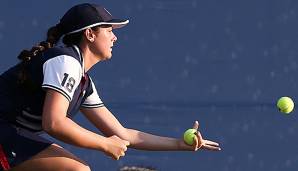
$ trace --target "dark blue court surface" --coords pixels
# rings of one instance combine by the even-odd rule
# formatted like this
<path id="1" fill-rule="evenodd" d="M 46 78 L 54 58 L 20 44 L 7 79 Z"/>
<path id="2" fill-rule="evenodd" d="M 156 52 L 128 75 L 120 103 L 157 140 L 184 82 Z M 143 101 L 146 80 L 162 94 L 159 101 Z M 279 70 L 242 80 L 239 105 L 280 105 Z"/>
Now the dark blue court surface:
<path id="1" fill-rule="evenodd" d="M 192 126 L 195 120 L 199 120 L 203 137 L 220 142 L 222 147 L 222 152 L 201 151 L 197 152 L 156 152 L 128 150 L 126 156 L 115 162 L 102 153 L 66 145 L 67 149 L 88 162 L 93 170 L 115 171 L 125 165 L 149 166 L 165 171 L 197 170 L 212 171 L 293 171 L 298 169 L 298 114 L 295 110 L 289 115 L 281 114 L 274 105 L 280 96 L 289 96 L 298 102 L 298 1 L 284 0 L 254 0 L 246 1 L 232 0 L 228 1 L 216 0 L 201 1 L 197 0 L 129 0 L 123 1 L 103 0 L 87 2 L 99 2 L 108 8 L 113 15 L 130 18 L 130 24 L 123 29 L 115 30 L 118 40 L 114 49 L 111 61 L 103 62 L 94 67 L 91 72 L 101 97 L 108 107 L 125 126 L 160 135 L 180 137 L 186 129 Z M 0 45 L 2 53 L 0 67 L 1 73 L 17 61 L 17 55 L 23 49 L 28 48 L 44 39 L 46 30 L 57 22 L 60 17 L 69 7 L 82 1 L 63 1 L 54 0 L 45 2 L 12 0 L 2 2 L 0 8 Z M 96 131 L 79 113 L 75 119 L 86 128 Z"/>

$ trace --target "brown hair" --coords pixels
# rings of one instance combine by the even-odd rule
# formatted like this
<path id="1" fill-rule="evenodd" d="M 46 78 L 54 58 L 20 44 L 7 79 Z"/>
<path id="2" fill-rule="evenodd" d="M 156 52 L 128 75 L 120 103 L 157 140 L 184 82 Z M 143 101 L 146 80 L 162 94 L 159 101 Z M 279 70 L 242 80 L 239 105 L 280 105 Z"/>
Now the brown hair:
<path id="1" fill-rule="evenodd" d="M 19 82 L 22 83 L 27 79 L 26 68 L 27 65 L 29 61 L 33 58 L 37 56 L 42 52 L 48 49 L 53 47 L 59 40 L 62 35 L 61 30 L 60 32 L 59 27 L 58 25 L 48 28 L 46 41 L 43 41 L 41 42 L 37 45 L 32 47 L 31 50 L 22 50 L 20 54 L 18 55 L 18 59 L 22 60 L 21 61 L 20 66 L 21 64 L 21 70 L 19 74 Z"/>
<path id="2" fill-rule="evenodd" d="M 47 36 L 47 37 L 46 41 L 43 41 L 41 42 L 37 45 L 32 47 L 31 50 L 24 50 L 18 55 L 18 59 L 19 59 L 24 62 L 30 61 L 32 57 L 38 56 L 41 52 L 45 50 L 53 47 L 59 40 L 62 35 L 62 34 L 59 30 L 57 25 L 48 29 Z"/>
<path id="3" fill-rule="evenodd" d="M 21 61 L 20 66 L 21 64 L 21 70 L 19 74 L 19 83 L 24 83 L 24 81 L 26 81 L 28 77 L 26 69 L 27 64 L 31 61 L 31 59 L 37 56 L 43 52 L 44 51 L 55 46 L 55 45 L 63 35 L 63 42 L 66 46 L 77 45 L 81 42 L 83 34 L 83 31 L 67 35 L 64 36 L 61 28 L 59 24 L 56 25 L 48 29 L 46 41 L 41 42 L 37 45 L 32 47 L 31 50 L 24 50 L 18 55 L 18 59 L 22 60 Z M 98 26 L 97 26 L 90 28 L 95 31 L 97 31 L 98 30 Z"/>

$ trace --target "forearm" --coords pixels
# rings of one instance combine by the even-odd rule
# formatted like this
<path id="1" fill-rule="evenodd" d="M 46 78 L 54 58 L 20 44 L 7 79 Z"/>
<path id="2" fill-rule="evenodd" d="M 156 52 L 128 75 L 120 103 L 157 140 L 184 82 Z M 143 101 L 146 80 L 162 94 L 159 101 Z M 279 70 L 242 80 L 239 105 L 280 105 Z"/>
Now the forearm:
<path id="1" fill-rule="evenodd" d="M 57 121 L 49 126 L 44 127 L 44 130 L 50 135 L 57 139 L 66 143 L 85 148 L 94 149 L 104 151 L 105 149 L 104 143 L 106 138 L 102 136 L 90 131 L 83 128 L 74 122 L 70 119 L 66 117 L 65 119 L 58 121 Z"/>
<path id="2" fill-rule="evenodd" d="M 136 130 L 131 129 L 127 129 L 127 134 L 126 141 L 127 139 L 130 143 L 132 148 L 143 150 L 158 151 L 173 151 L 182 150 L 180 144 L 180 140 L 175 138 L 165 137 L 158 136 L 143 132 Z"/>

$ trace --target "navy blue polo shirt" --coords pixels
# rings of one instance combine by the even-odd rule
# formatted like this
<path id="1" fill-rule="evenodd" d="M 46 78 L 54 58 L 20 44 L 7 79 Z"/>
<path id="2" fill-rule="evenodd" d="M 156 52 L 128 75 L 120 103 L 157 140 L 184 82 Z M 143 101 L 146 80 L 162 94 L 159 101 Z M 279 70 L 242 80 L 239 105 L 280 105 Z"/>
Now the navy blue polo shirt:
<path id="1" fill-rule="evenodd" d="M 18 64 L 3 73 L 0 77 L 0 118 L 27 129 L 31 131 L 42 131 L 42 112 L 46 89 L 52 89 L 62 94 L 69 102 L 69 107 L 66 115 L 71 118 L 81 108 L 91 108 L 102 107 L 104 105 L 98 94 L 91 78 L 84 70 L 84 63 L 83 58 L 78 47 L 74 46 L 68 47 L 62 46 L 58 47 L 50 48 L 38 56 L 34 57 L 26 66 Z M 20 82 L 20 74 L 22 70 L 22 67 L 25 67 L 26 74 L 26 78 L 24 82 Z"/>

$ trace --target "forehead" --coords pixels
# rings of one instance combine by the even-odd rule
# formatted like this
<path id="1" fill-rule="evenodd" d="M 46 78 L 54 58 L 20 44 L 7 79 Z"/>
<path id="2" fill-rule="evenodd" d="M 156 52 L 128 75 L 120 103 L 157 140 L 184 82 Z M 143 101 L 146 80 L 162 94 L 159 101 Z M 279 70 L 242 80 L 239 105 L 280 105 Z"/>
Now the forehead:
<path id="1" fill-rule="evenodd" d="M 100 27 L 99 28 L 98 27 L 96 31 L 95 31 L 97 35 L 103 34 L 104 35 L 111 31 L 112 31 L 112 27 L 103 27 L 105 28 Z"/>
<path id="2" fill-rule="evenodd" d="M 105 36 L 103 37 L 110 36 L 110 34 L 109 34 L 112 30 L 114 28 L 110 27 L 97 27 L 96 29 L 92 29 L 93 33 L 100 37 Z"/>
<path id="3" fill-rule="evenodd" d="M 105 25 L 100 25 L 99 27 L 103 28 L 107 28 L 114 27 L 112 25 L 108 24 L 103 24 Z"/>
<path id="4" fill-rule="evenodd" d="M 98 31 L 102 30 L 102 31 L 114 29 L 113 28 L 111 25 L 102 25 L 104 26 L 99 26 L 94 30 Z"/>
<path id="5" fill-rule="evenodd" d="M 100 30 L 110 30 L 114 28 L 111 26 L 107 27 L 99 27 Z"/>

